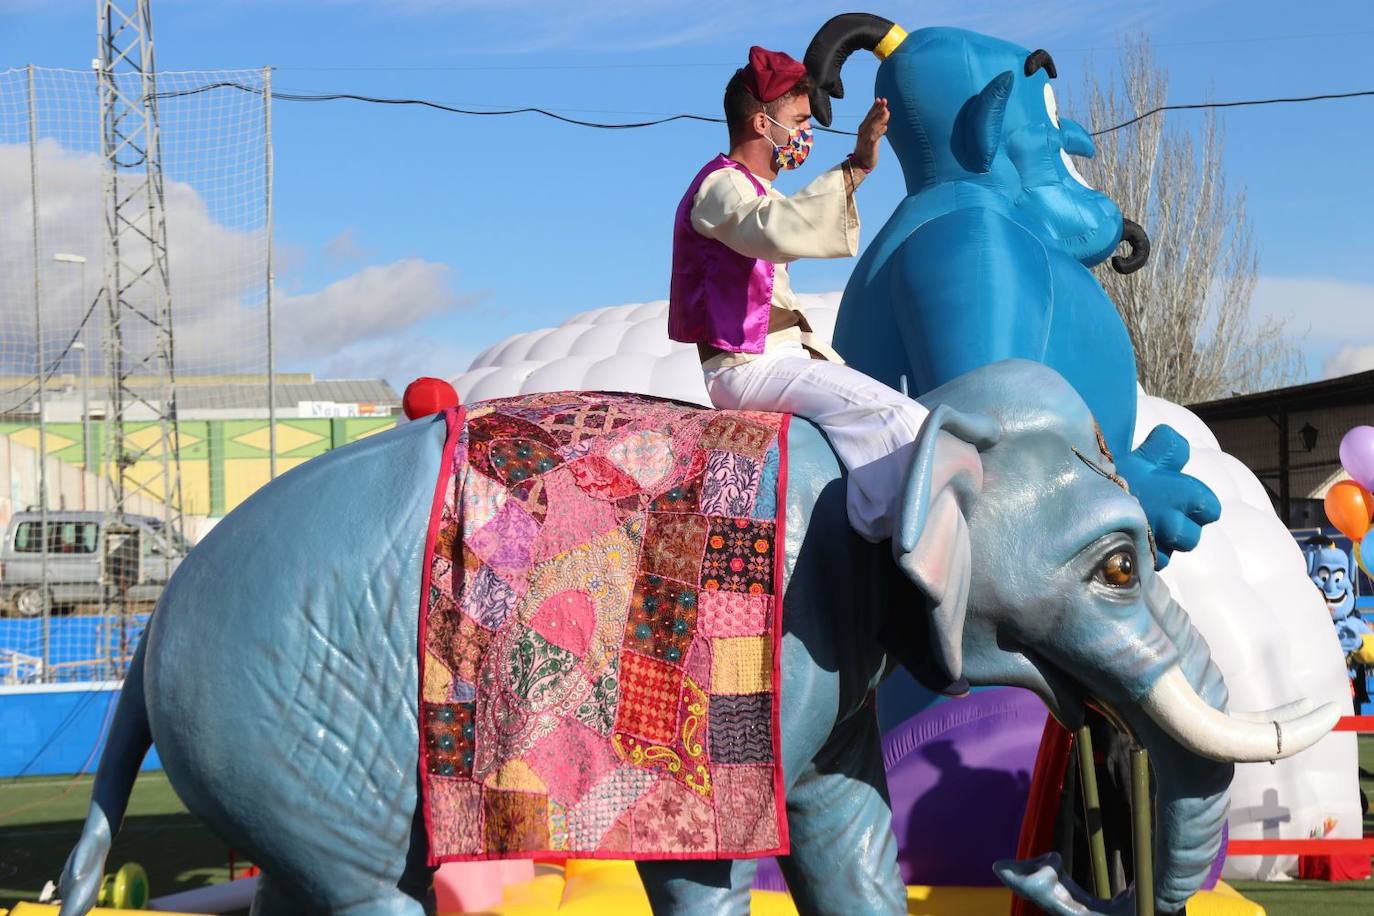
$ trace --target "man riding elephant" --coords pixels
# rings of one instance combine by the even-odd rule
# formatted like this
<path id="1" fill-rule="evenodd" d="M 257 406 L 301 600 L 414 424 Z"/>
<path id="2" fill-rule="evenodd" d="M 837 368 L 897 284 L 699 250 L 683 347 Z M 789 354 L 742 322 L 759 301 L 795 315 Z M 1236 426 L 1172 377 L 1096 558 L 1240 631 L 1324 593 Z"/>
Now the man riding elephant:
<path id="1" fill-rule="evenodd" d="M 671 339 L 698 345 L 709 398 L 719 408 L 791 412 L 820 424 L 850 472 L 847 510 L 853 527 L 874 543 L 890 538 L 907 454 L 929 412 L 910 398 L 846 365 L 834 350 L 813 335 L 789 285 L 788 263 L 801 257 L 852 257 L 858 250 L 859 219 L 853 194 L 878 161 L 879 145 L 889 119 L 885 98 L 876 98 L 859 129 L 855 148 L 848 158 L 788 198 L 770 184 L 780 172 L 797 168 L 809 157 L 812 139 L 809 91 L 813 88 L 803 65 L 786 54 L 754 46 L 747 65 L 736 72 L 726 86 L 724 104 L 730 140 L 730 153 L 714 157 L 693 179 L 678 208 L 675 221 L 669 325 Z"/>

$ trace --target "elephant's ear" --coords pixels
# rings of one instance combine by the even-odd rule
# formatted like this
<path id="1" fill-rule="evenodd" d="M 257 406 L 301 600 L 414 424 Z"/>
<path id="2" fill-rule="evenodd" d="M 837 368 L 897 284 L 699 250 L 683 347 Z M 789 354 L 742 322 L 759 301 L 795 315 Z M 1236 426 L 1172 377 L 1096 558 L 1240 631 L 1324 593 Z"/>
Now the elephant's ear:
<path id="1" fill-rule="evenodd" d="M 965 414 L 940 404 L 928 417 L 918 438 L 913 463 L 909 470 L 893 548 L 896 561 L 913 583 L 925 594 L 930 609 L 930 634 L 937 657 L 953 682 L 962 678 L 962 637 L 971 577 L 970 543 L 967 517 L 983 486 L 983 468 L 979 452 L 991 448 L 1001 437 L 1001 426 L 990 416 Z"/>

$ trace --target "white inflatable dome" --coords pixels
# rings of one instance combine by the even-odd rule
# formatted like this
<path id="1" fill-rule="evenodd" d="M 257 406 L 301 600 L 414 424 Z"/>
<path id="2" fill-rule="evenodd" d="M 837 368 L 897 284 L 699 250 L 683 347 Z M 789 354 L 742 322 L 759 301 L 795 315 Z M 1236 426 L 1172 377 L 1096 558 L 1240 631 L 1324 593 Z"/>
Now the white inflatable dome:
<path id="1" fill-rule="evenodd" d="M 1203 422 L 1183 407 L 1139 393 L 1136 445 L 1159 423 L 1170 424 L 1190 441 L 1191 457 L 1186 470 L 1209 485 L 1224 505 L 1221 521 L 1206 528 L 1198 550 L 1176 556 L 1162 575 L 1207 641 L 1228 685 L 1233 710 L 1269 709 L 1302 696 L 1350 704 L 1344 662 L 1325 606 L 1307 577 L 1300 548 L 1277 517 L 1261 484 L 1243 464 L 1223 451 Z M 559 326 L 515 335 L 484 351 L 453 383 L 464 402 L 542 391 L 576 389 L 632 391 L 708 404 L 695 348 L 667 339 L 665 300 L 584 311 Z M 1239 764 L 1232 788 L 1230 836 L 1237 839 L 1296 839 L 1322 834 L 1327 818 L 1335 819 L 1334 837 L 1361 837 L 1355 736 L 1331 734 L 1311 749 L 1277 764 Z M 1276 878 L 1296 871 L 1296 857 L 1233 857 L 1226 861 L 1225 878 Z M 828 339 L 833 330 L 841 294 L 801 294 L 802 306 L 814 330 Z"/>
<path id="2" fill-rule="evenodd" d="M 464 402 L 542 391 L 575 389 L 629 391 L 654 394 L 709 405 L 695 347 L 668 340 L 666 329 L 667 300 L 608 307 L 576 314 L 560 326 L 514 335 L 492 346 L 475 358 L 468 371 L 451 380 Z M 828 339 L 832 335 L 840 294 L 799 294 L 802 308 L 816 333 Z"/>
<path id="3" fill-rule="evenodd" d="M 1318 703 L 1337 702 L 1350 713 L 1351 696 L 1343 657 L 1325 604 L 1308 578 L 1300 547 L 1278 518 L 1261 483 L 1239 460 L 1220 450 L 1217 440 L 1199 418 L 1184 408 L 1140 392 L 1135 445 L 1157 424 L 1167 423 L 1189 439 L 1191 454 L 1185 470 L 1211 487 L 1223 504 L 1221 520 L 1205 528 L 1198 549 L 1175 557 L 1161 575 L 1206 640 L 1228 686 L 1232 710 L 1268 709 L 1305 695 Z M 1359 839 L 1362 832 L 1356 738 L 1353 733 L 1333 733 L 1305 752 L 1276 763 L 1238 764 L 1231 791 L 1230 837 L 1234 839 L 1299 839 L 1324 835 L 1326 818 L 1335 819 L 1334 837 Z M 1222 876 L 1229 879 L 1271 879 L 1296 872 L 1297 857 L 1228 857 Z"/>

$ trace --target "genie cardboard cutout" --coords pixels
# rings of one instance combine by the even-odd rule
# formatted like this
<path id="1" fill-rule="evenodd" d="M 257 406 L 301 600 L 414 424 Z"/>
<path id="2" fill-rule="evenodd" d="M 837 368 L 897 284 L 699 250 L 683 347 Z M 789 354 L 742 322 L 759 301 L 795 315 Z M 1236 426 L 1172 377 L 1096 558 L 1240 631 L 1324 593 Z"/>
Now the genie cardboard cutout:
<path id="1" fill-rule="evenodd" d="M 862 256 L 846 288 L 834 343 L 852 365 L 897 388 L 905 381 L 916 396 L 979 366 L 1007 358 L 1031 359 L 1049 365 L 1070 381 L 1090 406 L 1120 472 L 1146 511 L 1162 567 L 1171 551 L 1194 548 L 1204 525 L 1219 517 L 1220 504 L 1204 484 L 1180 472 L 1188 458 L 1188 444 L 1172 427 L 1158 426 L 1137 450 L 1130 449 L 1136 409 L 1136 372 L 1132 343 L 1116 309 L 1087 268 L 1106 260 L 1124 239 L 1131 252 L 1113 259 L 1113 267 L 1126 274 L 1145 264 L 1149 238 L 1108 197 L 1088 186 L 1070 157 L 1094 155 L 1094 145 L 1084 127 L 1059 115 L 1051 81 L 1058 73 L 1051 55 L 964 30 L 934 27 L 907 34 L 885 18 L 847 13 L 828 22 L 812 41 L 805 60 L 817 87 L 812 97 L 812 113 L 821 124 L 831 123 L 830 98 L 844 95 L 839 70 L 849 53 L 864 47 L 882 58 L 874 94 L 887 98 L 892 115 L 887 135 L 903 168 L 908 194 Z"/>
<path id="2" fill-rule="evenodd" d="M 1355 608 L 1354 572 L 1351 556 L 1329 539 L 1319 535 L 1308 539 L 1303 545 L 1309 577 L 1322 594 L 1336 629 L 1342 651 L 1363 664 L 1374 660 L 1374 632 Z"/>
<path id="3" fill-rule="evenodd" d="M 1328 538 L 1317 536 L 1307 540 L 1303 547 L 1309 577 L 1322 593 L 1333 621 L 1339 622 L 1354 612 L 1355 595 L 1351 557 Z"/>

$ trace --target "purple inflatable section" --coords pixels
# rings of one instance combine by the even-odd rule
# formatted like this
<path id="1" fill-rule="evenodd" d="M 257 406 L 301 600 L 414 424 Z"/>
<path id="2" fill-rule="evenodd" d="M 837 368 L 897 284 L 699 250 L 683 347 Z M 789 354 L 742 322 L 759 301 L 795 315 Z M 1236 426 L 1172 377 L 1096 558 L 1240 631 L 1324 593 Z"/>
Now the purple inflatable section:
<path id="1" fill-rule="evenodd" d="M 906 884 L 978 886 L 1000 886 L 990 867 L 995 860 L 1014 856 L 1034 764 L 1047 714 L 1044 704 L 1031 693 L 1014 687 L 976 691 L 965 698 L 937 703 L 902 723 L 883 738 L 883 753 L 890 792 L 900 871 Z M 786 890 L 775 859 L 762 860 L 754 886 L 761 889 Z"/>

